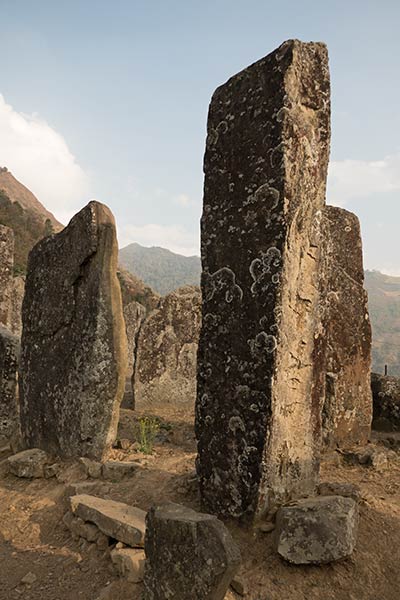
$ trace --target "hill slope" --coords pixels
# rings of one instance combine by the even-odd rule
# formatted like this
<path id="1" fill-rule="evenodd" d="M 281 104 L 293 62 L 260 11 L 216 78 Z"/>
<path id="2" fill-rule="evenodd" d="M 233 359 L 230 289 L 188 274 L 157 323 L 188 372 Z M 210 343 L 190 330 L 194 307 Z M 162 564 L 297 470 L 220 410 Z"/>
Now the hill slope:
<path id="1" fill-rule="evenodd" d="M 123 266 L 130 272 L 138 276 L 148 285 L 160 294 L 164 295 L 184 285 L 199 285 L 201 270 L 201 264 L 199 256 L 186 257 L 172 252 L 166 249 L 159 247 L 146 248 L 137 243 L 133 243 L 119 250 L 119 262 Z"/>
<path id="2" fill-rule="evenodd" d="M 28 253 L 33 246 L 46 235 L 59 231 L 64 227 L 55 218 L 24 185 L 19 182 L 4 166 L 0 171 L 0 223 L 13 229 L 15 237 L 15 246 L 14 267 L 15 273 L 25 273 L 26 269 Z"/>
<path id="3" fill-rule="evenodd" d="M 388 364 L 388 371 L 390 375 L 400 376 L 400 277 L 392 277 L 381 273 L 377 271 L 365 271 L 365 286 L 368 292 L 369 300 L 369 308 L 371 320 L 373 336 L 373 348 L 372 353 L 373 371 L 380 373 L 384 373 L 384 365 Z"/>

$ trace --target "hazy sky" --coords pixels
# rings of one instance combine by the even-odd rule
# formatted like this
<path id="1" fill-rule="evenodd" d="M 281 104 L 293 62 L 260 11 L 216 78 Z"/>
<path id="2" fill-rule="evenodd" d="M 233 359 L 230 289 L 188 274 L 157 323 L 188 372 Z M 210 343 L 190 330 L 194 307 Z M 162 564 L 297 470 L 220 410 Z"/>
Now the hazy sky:
<path id="1" fill-rule="evenodd" d="M 296 1 L 176 0 L 95 0 L 0 0 L 1 29 L 0 42 L 0 166 L 7 166 L 63 223 L 92 197 L 109 205 L 117 218 L 121 246 L 136 240 L 144 245 L 160 245 L 185 254 L 198 253 L 199 225 L 202 197 L 202 162 L 208 104 L 213 90 L 233 74 L 263 56 L 289 38 L 328 43 L 332 84 L 332 143 L 328 201 L 355 211 L 361 219 L 364 240 L 365 266 L 400 276 L 398 233 L 400 222 L 400 4 L 399 0 Z"/>

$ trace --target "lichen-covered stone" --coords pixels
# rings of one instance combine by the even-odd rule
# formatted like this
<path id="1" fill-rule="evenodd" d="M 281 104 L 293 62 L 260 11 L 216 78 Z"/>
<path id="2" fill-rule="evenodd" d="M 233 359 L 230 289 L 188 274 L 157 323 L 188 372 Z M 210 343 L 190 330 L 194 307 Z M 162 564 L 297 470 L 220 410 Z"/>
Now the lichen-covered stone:
<path id="1" fill-rule="evenodd" d="M 145 534 L 145 523 L 146 513 L 140 509 L 123 503 L 104 499 L 93 496 L 83 494 L 70 497 L 70 503 L 72 512 L 76 517 L 80 517 L 83 521 L 87 521 L 95 524 L 101 532 L 110 537 L 133 547 L 143 547 Z"/>
<path id="2" fill-rule="evenodd" d="M 45 467 L 51 461 L 46 452 L 38 448 L 34 448 L 22 451 L 8 458 L 8 466 L 9 472 L 18 477 L 23 478 L 41 478 L 45 477 Z"/>
<path id="3" fill-rule="evenodd" d="M 196 393 L 196 356 L 200 326 L 201 296 L 199 288 L 192 286 L 185 286 L 169 294 L 161 299 L 159 306 L 150 313 L 142 325 L 139 335 L 137 351 L 137 360 L 134 372 L 134 392 L 135 404 L 137 408 L 160 405 L 167 403 L 194 405 Z"/>
<path id="4" fill-rule="evenodd" d="M 369 318 L 367 294 L 364 288 L 364 278 L 361 235 L 358 218 L 353 214 L 341 208 L 328 206 L 323 210 L 324 258 L 320 279 L 322 290 L 322 318 L 326 348 L 326 376 L 325 397 L 322 409 L 322 440 L 325 447 L 339 447 L 344 448 L 367 443 L 370 434 L 372 415 L 372 398 L 370 382 L 371 348 L 371 327 Z"/>
<path id="5" fill-rule="evenodd" d="M 359 516 L 357 503 L 351 498 L 336 496 L 320 496 L 297 501 L 289 506 L 281 507 L 277 514 L 275 536 L 276 547 L 279 554 L 289 562 L 297 564 L 320 564 L 333 562 L 350 556 L 356 546 Z"/>
<path id="6" fill-rule="evenodd" d="M 120 287 L 116 274 L 117 262 L 117 244 L 114 219 L 109 209 L 100 203 L 91 202 L 76 215 L 62 232 L 43 239 L 32 250 L 29 256 L 25 295 L 23 305 L 23 331 L 21 347 L 20 388 L 20 404 L 22 435 L 27 445 L 40 447 L 52 453 L 70 457 L 75 456 L 102 457 L 115 439 L 121 401 L 125 382 L 127 353 L 125 326 L 123 318 Z"/>
<path id="7" fill-rule="evenodd" d="M 373 428 L 377 430 L 388 431 L 393 432 L 400 431 L 400 378 L 372 373 L 371 380 L 371 384 L 373 396 Z"/>
<path id="8" fill-rule="evenodd" d="M 9 327 L 11 305 L 12 301 L 12 287 L 14 256 L 14 234 L 12 229 L 0 224 L 0 324 Z"/>
<path id="9" fill-rule="evenodd" d="M 324 44 L 291 40 L 229 80 L 214 92 L 209 111 L 205 164 L 204 202 L 202 220 L 202 326 L 199 345 L 196 414 L 196 433 L 198 441 L 198 471 L 202 501 L 207 510 L 229 516 L 262 513 L 286 498 L 313 492 L 317 480 L 319 467 L 321 384 L 325 376 L 320 346 L 318 277 L 321 245 L 320 230 L 324 205 L 330 134 L 330 89 L 327 51 Z"/>
<path id="10" fill-rule="evenodd" d="M 25 287 L 25 278 L 21 276 L 17 276 L 12 278 L 10 286 L 11 286 L 11 302 L 9 314 L 9 321 L 8 326 L 14 335 L 21 337 L 22 333 L 22 309 Z"/>
<path id="11" fill-rule="evenodd" d="M 144 306 L 134 300 L 127 305 L 125 305 L 123 309 L 127 335 L 128 357 L 128 373 L 132 373 L 134 367 L 136 356 L 137 340 L 140 328 L 146 315 L 146 310 Z"/>
<path id="12" fill-rule="evenodd" d="M 222 600 L 240 563 L 240 551 L 224 524 L 213 516 L 199 513 L 180 505 L 171 503 L 150 509 L 146 519 L 146 530 L 145 547 L 146 559 L 144 581 L 144 600 Z"/>
<path id="13" fill-rule="evenodd" d="M 0 439 L 10 439 L 16 434 L 19 429 L 19 421 L 17 377 L 19 354 L 20 350 L 19 339 L 15 336 L 6 328 L 0 325 Z"/>

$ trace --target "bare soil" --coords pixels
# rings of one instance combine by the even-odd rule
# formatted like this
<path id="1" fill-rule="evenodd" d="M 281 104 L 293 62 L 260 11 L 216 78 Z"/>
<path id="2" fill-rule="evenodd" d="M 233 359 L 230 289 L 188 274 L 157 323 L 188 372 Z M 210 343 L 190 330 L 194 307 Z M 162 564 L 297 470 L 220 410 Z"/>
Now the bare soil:
<path id="1" fill-rule="evenodd" d="M 400 443 L 392 436 L 392 447 L 382 434 L 372 440 L 387 458 L 387 463 L 378 470 L 371 466 L 351 465 L 337 452 L 324 458 L 321 481 L 351 482 L 360 486 L 363 498 L 360 508 L 360 527 L 357 548 L 350 559 L 331 565 L 307 567 L 298 567 L 287 564 L 273 551 L 273 534 L 226 523 L 241 548 L 243 560 L 240 574 L 247 587 L 246 600 L 398 600 L 400 595 Z M 109 550 L 101 551 L 93 544 L 73 541 L 61 518 L 67 509 L 72 482 L 86 479 L 82 470 L 71 464 L 64 464 L 61 477 L 49 479 L 23 480 L 3 472 L 6 453 L 0 459 L 0 600 L 132 600 L 140 600 L 142 584 L 131 584 L 119 579 L 111 564 Z M 146 510 L 153 504 L 169 501 L 179 502 L 200 511 L 200 505 L 194 473 L 196 448 L 193 430 L 193 415 L 166 407 L 157 411 L 162 423 L 153 455 L 146 456 L 132 448 L 128 450 L 112 450 L 110 458 L 120 460 L 139 460 L 142 468 L 131 479 L 118 483 L 92 480 L 94 488 L 91 493 L 107 498 L 126 502 Z M 134 441 L 137 437 L 137 420 L 141 413 L 121 410 L 119 437 Z M 241 597 L 229 590 L 225 600 L 236 600 Z M 27 574 L 34 575 L 32 584 L 22 582 Z"/>

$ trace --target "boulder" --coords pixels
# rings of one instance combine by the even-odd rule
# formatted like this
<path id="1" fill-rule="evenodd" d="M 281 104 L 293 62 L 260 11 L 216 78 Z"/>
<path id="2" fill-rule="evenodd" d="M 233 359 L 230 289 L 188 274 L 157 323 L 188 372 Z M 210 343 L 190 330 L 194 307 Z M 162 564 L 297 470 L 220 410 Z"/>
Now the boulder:
<path id="1" fill-rule="evenodd" d="M 352 553 L 356 544 L 359 516 L 357 503 L 351 498 L 331 495 L 305 499 L 294 502 L 290 505 L 281 507 L 277 514 L 275 536 L 276 549 L 280 555 L 289 562 L 296 564 L 319 564 L 328 563 L 349 557 Z"/>
<path id="2" fill-rule="evenodd" d="M 367 293 L 364 288 L 364 276 L 360 225 L 357 217 L 348 211 L 338 207 L 326 206 L 323 211 L 323 237 L 324 241 L 323 262 L 320 275 L 322 322 L 326 347 L 326 368 L 325 391 L 322 409 L 322 440 L 324 448 L 349 448 L 355 445 L 366 443 L 370 437 L 372 414 L 372 398 L 370 382 L 371 348 L 371 327 L 368 310 Z"/>
<path id="3" fill-rule="evenodd" d="M 240 562 L 240 551 L 222 522 L 213 516 L 199 513 L 180 505 L 170 503 L 162 506 L 151 508 L 147 516 L 145 548 L 146 558 L 144 581 L 144 600 L 222 600 L 235 574 Z"/>
<path id="4" fill-rule="evenodd" d="M 354 501 L 359 502 L 361 499 L 361 492 L 360 487 L 356 485 L 351 483 L 333 482 L 321 482 L 318 486 L 317 490 L 319 495 L 324 496 L 339 496 L 352 498 Z"/>
<path id="5" fill-rule="evenodd" d="M 47 453 L 42 450 L 37 448 L 25 450 L 8 458 L 8 468 L 10 473 L 18 477 L 25 478 L 41 478 L 45 477 L 45 466 L 51 462 L 51 460 Z"/>
<path id="6" fill-rule="evenodd" d="M 139 583 L 143 581 L 145 564 L 145 554 L 143 550 L 131 548 L 117 548 L 111 551 L 111 559 L 119 574 L 130 582 L 135 583 Z"/>
<path id="7" fill-rule="evenodd" d="M 9 440 L 17 435 L 19 431 L 18 388 L 17 383 L 18 364 L 20 349 L 19 339 L 15 336 L 4 326 L 0 325 L 0 439 L 3 438 Z"/>
<path id="8" fill-rule="evenodd" d="M 197 466 L 202 502 L 207 511 L 229 517 L 257 517 L 290 498 L 313 493 L 318 480 L 319 468 L 321 391 L 325 376 L 323 331 L 320 325 L 320 297 L 318 286 L 322 249 L 321 236 L 330 140 L 330 86 L 327 49 L 324 44 L 289 40 L 267 56 L 232 77 L 215 91 L 209 109 L 204 167 L 205 177 L 201 229 L 202 281 L 202 325 L 199 343 L 195 431 L 198 442 Z"/>
<path id="9" fill-rule="evenodd" d="M 372 373 L 371 379 L 371 383 L 373 398 L 373 421 L 372 425 L 375 430 L 390 432 L 400 431 L 400 378 Z"/>
<path id="10" fill-rule="evenodd" d="M 116 482 L 118 482 L 126 478 L 134 475 L 140 467 L 138 462 L 107 461 L 103 464 L 102 469 L 102 475 L 104 479 Z"/>
<path id="11" fill-rule="evenodd" d="M 146 513 L 140 509 L 123 503 L 104 499 L 93 496 L 83 494 L 70 497 L 70 504 L 73 514 L 83 520 L 93 523 L 106 535 L 121 542 L 133 547 L 143 547 L 144 543 Z"/>
<path id="12" fill-rule="evenodd" d="M 169 403 L 177 405 L 193 407 L 196 393 L 196 357 L 200 323 L 201 294 L 199 289 L 195 286 L 185 286 L 173 292 L 162 298 L 157 308 L 152 311 L 144 321 L 140 330 L 137 346 L 137 355 L 133 378 L 135 405 L 138 409 Z"/>
<path id="13" fill-rule="evenodd" d="M 114 218 L 106 206 L 93 201 L 75 215 L 64 230 L 41 241 L 30 251 L 23 309 L 23 332 L 21 344 L 20 385 L 20 406 L 22 433 L 26 445 L 40 447 L 49 452 L 66 457 L 86 456 L 90 458 L 101 459 L 115 439 L 126 373 L 126 336 L 122 310 L 121 293 L 116 273 L 117 265 L 117 243 Z"/>

